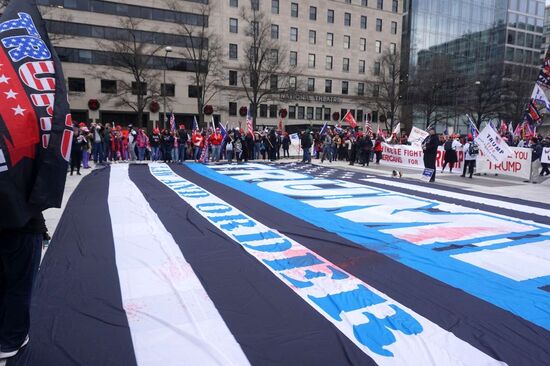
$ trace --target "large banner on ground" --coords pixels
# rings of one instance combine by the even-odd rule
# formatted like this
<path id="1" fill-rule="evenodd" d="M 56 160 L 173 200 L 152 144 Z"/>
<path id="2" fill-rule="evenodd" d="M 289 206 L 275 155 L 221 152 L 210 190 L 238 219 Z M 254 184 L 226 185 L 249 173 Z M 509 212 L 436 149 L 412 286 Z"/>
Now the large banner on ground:
<path id="1" fill-rule="evenodd" d="M 512 154 L 506 158 L 503 162 L 496 164 L 490 161 L 482 150 L 480 150 L 480 154 L 476 161 L 476 173 L 490 173 L 529 179 L 531 171 L 531 162 L 532 150 L 528 148 L 509 147 L 512 152 Z"/>
<path id="2" fill-rule="evenodd" d="M 386 165 L 390 165 L 400 167 L 419 169 L 424 169 L 423 156 L 423 151 L 416 146 L 402 145 L 395 145 L 383 144 L 382 162 Z M 441 168 L 444 162 L 445 152 L 441 145 L 438 149 L 436 161 L 436 167 Z M 458 161 L 455 165 L 455 169 L 461 169 L 463 162 L 463 151 L 457 151 Z"/>

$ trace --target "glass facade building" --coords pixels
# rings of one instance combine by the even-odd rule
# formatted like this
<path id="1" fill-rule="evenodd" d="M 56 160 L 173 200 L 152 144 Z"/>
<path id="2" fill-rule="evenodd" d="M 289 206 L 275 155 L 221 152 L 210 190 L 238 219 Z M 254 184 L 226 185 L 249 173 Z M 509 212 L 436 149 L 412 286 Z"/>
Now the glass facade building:
<path id="1" fill-rule="evenodd" d="M 447 67 L 451 80 L 447 80 L 448 93 L 440 98 L 439 102 L 445 105 L 443 117 L 438 119 L 442 122 L 438 127 L 441 131 L 449 126 L 454 126 L 455 131 L 464 130 L 465 111 L 455 107 L 460 104 L 465 105 L 464 94 L 457 93 L 453 95 L 452 91 L 463 90 L 469 86 L 479 84 L 480 75 L 491 73 L 503 79 L 520 76 L 522 80 L 534 83 L 540 66 L 540 56 L 543 37 L 544 9 L 545 5 L 543 0 L 408 0 L 405 5 L 402 47 L 404 73 L 411 86 L 420 75 L 416 71 L 430 64 L 434 58 L 445 58 Z M 426 121 L 412 102 L 403 109 L 403 119 L 420 126 Z"/>

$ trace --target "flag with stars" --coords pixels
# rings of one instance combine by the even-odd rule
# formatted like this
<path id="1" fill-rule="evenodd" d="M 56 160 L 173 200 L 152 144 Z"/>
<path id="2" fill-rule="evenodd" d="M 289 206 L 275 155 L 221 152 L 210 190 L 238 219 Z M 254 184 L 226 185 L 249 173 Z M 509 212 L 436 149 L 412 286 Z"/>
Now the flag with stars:
<path id="1" fill-rule="evenodd" d="M 67 167 L 72 141 L 72 123 L 64 78 L 60 62 L 50 41 L 42 18 L 34 0 L 27 1 L 11 1 L 5 10 L 0 20 L 0 200 L 0 229 L 23 227 L 32 216 L 45 209 L 60 206 L 63 194 Z"/>

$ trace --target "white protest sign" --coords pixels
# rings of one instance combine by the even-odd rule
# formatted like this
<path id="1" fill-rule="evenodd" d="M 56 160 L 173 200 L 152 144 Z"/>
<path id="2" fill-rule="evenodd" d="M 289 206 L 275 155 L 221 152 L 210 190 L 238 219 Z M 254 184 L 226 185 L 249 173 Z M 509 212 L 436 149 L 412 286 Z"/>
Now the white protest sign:
<path id="1" fill-rule="evenodd" d="M 542 163 L 546 163 L 550 164 L 550 147 L 546 147 L 542 149 L 541 162 Z"/>
<path id="2" fill-rule="evenodd" d="M 488 124 L 479 134 L 475 141 L 479 148 L 484 154 L 486 159 L 490 161 L 495 164 L 501 163 L 505 160 L 510 156 L 512 156 L 512 152 L 507 144 L 498 134 L 493 127 Z"/>
<path id="3" fill-rule="evenodd" d="M 483 151 L 481 150 L 479 155 L 476 160 L 476 173 L 487 173 L 511 176 L 527 179 L 530 179 L 531 167 L 531 162 L 532 150 L 529 148 L 525 148 L 511 147 L 512 154 L 506 158 L 503 162 L 496 164 L 489 161 Z"/>
<path id="4" fill-rule="evenodd" d="M 415 146 L 420 146 L 424 140 L 429 134 L 427 131 L 424 131 L 416 127 L 413 127 L 410 134 L 408 138 L 408 142 Z"/>
<path id="5" fill-rule="evenodd" d="M 423 152 L 419 146 L 399 145 L 392 145 L 383 143 L 382 162 L 385 165 L 397 166 L 399 167 L 417 169 L 424 169 Z M 442 167 L 445 154 L 444 148 L 439 145 L 436 158 L 436 167 L 440 168 Z M 457 169 L 461 169 L 463 160 L 463 154 L 462 150 L 457 150 L 458 160 L 455 166 Z"/>

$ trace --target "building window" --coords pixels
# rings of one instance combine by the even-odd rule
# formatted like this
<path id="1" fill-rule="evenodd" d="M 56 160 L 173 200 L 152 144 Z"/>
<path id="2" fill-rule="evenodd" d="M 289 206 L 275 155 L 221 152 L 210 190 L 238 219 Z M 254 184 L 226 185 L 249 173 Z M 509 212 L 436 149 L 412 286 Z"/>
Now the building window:
<path id="1" fill-rule="evenodd" d="M 233 70 L 230 70 L 229 73 L 229 85 L 232 86 L 237 86 L 238 82 L 238 75 L 237 71 Z"/>
<path id="2" fill-rule="evenodd" d="M 391 24 L 391 34 L 397 34 L 397 22 L 392 21 Z"/>
<path id="3" fill-rule="evenodd" d="M 291 119 L 296 119 L 296 107 L 294 106 L 289 106 L 288 111 L 288 118 Z"/>
<path id="4" fill-rule="evenodd" d="M 381 47 L 382 49 L 381 42 L 382 41 L 376 41 L 375 44 L 375 52 L 377 53 L 381 53 Z"/>
<path id="5" fill-rule="evenodd" d="M 252 10 L 258 11 L 259 9 L 259 0 L 251 0 L 251 6 Z"/>
<path id="6" fill-rule="evenodd" d="M 69 91 L 74 92 L 84 92 L 86 91 L 85 84 L 85 79 L 83 78 L 68 78 L 68 85 Z"/>
<path id="7" fill-rule="evenodd" d="M 234 18 L 230 18 L 229 21 L 229 32 L 232 33 L 238 33 L 238 19 Z"/>
<path id="8" fill-rule="evenodd" d="M 341 91 L 343 95 L 347 95 L 348 93 L 349 86 L 349 82 L 347 81 L 342 81 L 342 91 Z"/>
<path id="9" fill-rule="evenodd" d="M 268 107 L 267 104 L 261 104 L 260 107 L 260 111 L 259 116 L 263 118 L 267 118 Z"/>
<path id="10" fill-rule="evenodd" d="M 291 3 L 291 17 L 298 17 L 298 3 Z"/>
<path id="11" fill-rule="evenodd" d="M 297 84 L 297 80 L 295 76 L 290 76 L 289 79 L 289 85 L 290 89 L 296 89 Z"/>
<path id="12" fill-rule="evenodd" d="M 304 119 L 305 113 L 305 107 L 301 106 L 298 106 L 298 114 L 297 118 L 300 119 Z"/>
<path id="13" fill-rule="evenodd" d="M 139 95 L 137 94 L 141 93 L 141 95 L 147 95 L 147 83 L 143 82 L 139 83 L 139 84 L 136 82 L 132 82 L 131 86 L 133 95 Z"/>
<path id="14" fill-rule="evenodd" d="M 272 49 L 270 50 L 270 54 L 271 60 L 273 65 L 277 65 L 279 62 L 278 53 L 278 49 Z"/>
<path id="15" fill-rule="evenodd" d="M 347 26 L 351 26 L 351 13 L 345 13 L 344 16 L 344 25 Z"/>
<path id="16" fill-rule="evenodd" d="M 349 72 L 349 60 L 350 62 L 349 58 L 343 58 L 342 71 L 347 72 Z"/>
<path id="17" fill-rule="evenodd" d="M 237 114 L 237 103 L 235 102 L 229 102 L 229 115 L 232 116 L 236 116 Z"/>
<path id="18" fill-rule="evenodd" d="M 398 12 L 399 2 L 398 0 L 393 0 L 392 3 L 392 12 L 396 13 Z"/>
<path id="19" fill-rule="evenodd" d="M 316 43 L 316 31 L 312 30 L 309 30 L 309 43 L 313 45 L 317 44 Z"/>
<path id="20" fill-rule="evenodd" d="M 291 27 L 290 32 L 290 40 L 294 42 L 297 42 L 298 38 L 298 28 L 292 27 Z"/>
<path id="21" fill-rule="evenodd" d="M 101 91 L 102 93 L 111 94 L 116 94 L 117 92 L 117 81 L 115 80 L 101 80 Z"/>
<path id="22" fill-rule="evenodd" d="M 279 0 L 272 0 L 272 4 L 271 9 L 272 14 L 279 14 Z"/>
<path id="23" fill-rule="evenodd" d="M 289 63 L 290 61 L 290 66 L 297 66 L 297 59 L 298 55 L 296 51 L 290 51 L 290 58 Z"/>
<path id="24" fill-rule="evenodd" d="M 327 23 L 329 23 L 333 24 L 334 22 L 334 10 L 330 9 L 328 9 L 327 12 Z"/>
<path id="25" fill-rule="evenodd" d="M 380 69 L 381 65 L 380 62 L 376 62 L 374 63 L 373 74 L 377 76 L 380 75 Z"/>
<path id="26" fill-rule="evenodd" d="M 377 8 L 383 10 L 383 0 L 377 0 Z"/>
<path id="27" fill-rule="evenodd" d="M 365 16 L 361 16 L 360 21 L 360 25 L 361 29 L 366 29 L 367 27 L 367 17 Z"/>
<path id="28" fill-rule="evenodd" d="M 229 1 L 230 7 L 234 7 L 237 8 L 238 6 L 238 0 L 231 0 Z"/>
<path id="29" fill-rule="evenodd" d="M 272 24 L 271 27 L 271 38 L 274 39 L 278 39 L 279 37 L 279 26 L 275 24 Z"/>
<path id="30" fill-rule="evenodd" d="M 278 76 L 276 75 L 271 75 L 270 78 L 270 89 L 273 90 L 277 90 L 278 88 Z"/>
<path id="31" fill-rule="evenodd" d="M 360 38 L 360 51 L 366 51 L 366 38 Z"/>
<path id="32" fill-rule="evenodd" d="M 315 54 L 309 54 L 308 57 L 308 68 L 315 68 Z"/>
<path id="33" fill-rule="evenodd" d="M 272 118 L 276 118 L 277 116 L 278 106 L 276 105 L 270 105 L 269 108 L 269 117 Z"/>
<path id="34" fill-rule="evenodd" d="M 331 117 L 331 108 L 324 108 L 324 120 L 326 121 L 330 121 Z"/>
<path id="35" fill-rule="evenodd" d="M 229 58 L 232 59 L 237 59 L 238 57 L 237 44 L 229 44 Z"/>
<path id="36" fill-rule="evenodd" d="M 396 44 L 394 43 L 390 43 L 390 54 L 394 55 L 395 53 L 396 55 Z"/>
<path id="37" fill-rule="evenodd" d="M 361 82 L 359 84 L 358 82 L 357 95 L 362 96 L 364 96 L 364 90 L 365 84 Z"/>
<path id="38" fill-rule="evenodd" d="M 329 79 L 325 80 L 325 93 L 332 93 L 332 80 L 327 80 Z"/>
<path id="39" fill-rule="evenodd" d="M 347 4 L 351 4 L 351 0 L 345 0 L 346 5 Z"/>
<path id="40" fill-rule="evenodd" d="M 350 36 L 345 35 L 343 39 L 344 39 L 344 47 L 345 49 L 349 49 L 350 47 Z"/>
<path id="41" fill-rule="evenodd" d="M 376 21 L 376 31 L 378 32 L 382 32 L 382 19 L 377 18 Z"/>
<path id="42" fill-rule="evenodd" d="M 314 107 L 307 107 L 307 116 L 306 114 L 307 120 L 313 120 L 314 116 Z"/>
<path id="43" fill-rule="evenodd" d="M 373 97 L 379 97 L 379 92 L 380 86 L 376 84 L 374 85 L 373 86 Z"/>
<path id="44" fill-rule="evenodd" d="M 174 97 L 175 95 L 175 84 L 167 84 L 161 83 L 161 96 Z"/>
<path id="45" fill-rule="evenodd" d="M 368 6 L 368 0 L 361 0 L 361 6 L 366 7 Z"/>
<path id="46" fill-rule="evenodd" d="M 332 47 L 334 42 L 334 34 L 332 33 L 327 33 L 327 34 L 326 40 L 327 46 Z"/>
<path id="47" fill-rule="evenodd" d="M 199 89 L 195 86 L 197 85 L 189 85 L 188 88 L 188 97 L 191 98 L 198 98 L 199 94 Z"/>
<path id="48" fill-rule="evenodd" d="M 360 74 L 364 74 L 365 72 L 365 60 L 359 60 L 359 66 L 358 71 Z"/>
<path id="49" fill-rule="evenodd" d="M 356 120 L 359 121 L 363 121 L 364 116 L 363 114 L 363 110 L 359 109 L 358 109 L 356 113 Z"/>
<path id="50" fill-rule="evenodd" d="M 315 120 L 322 120 L 323 114 L 322 107 L 316 107 L 315 110 Z"/>
<path id="51" fill-rule="evenodd" d="M 315 78 L 308 78 L 307 89 L 308 92 L 314 92 L 315 90 Z"/>
<path id="52" fill-rule="evenodd" d="M 331 56 L 326 56 L 326 63 L 325 61 L 326 70 L 332 70 L 333 66 L 333 57 Z"/>
<path id="53" fill-rule="evenodd" d="M 309 19 L 314 21 L 317 20 L 317 8 L 313 6 L 310 6 L 309 11 Z"/>

